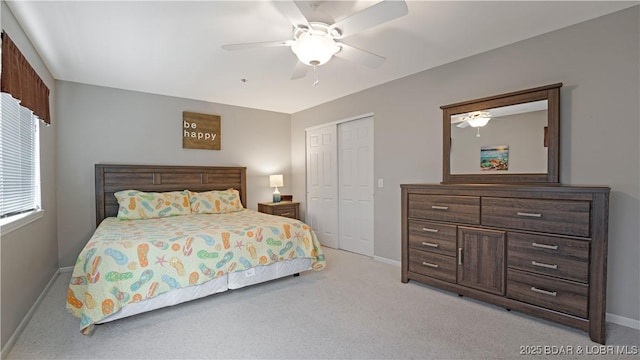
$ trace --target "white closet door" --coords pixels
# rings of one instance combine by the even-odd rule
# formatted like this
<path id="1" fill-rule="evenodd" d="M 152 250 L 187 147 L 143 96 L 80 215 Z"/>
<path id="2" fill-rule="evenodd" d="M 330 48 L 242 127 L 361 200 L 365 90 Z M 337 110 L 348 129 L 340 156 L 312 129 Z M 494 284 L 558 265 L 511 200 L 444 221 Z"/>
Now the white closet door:
<path id="1" fill-rule="evenodd" d="M 373 118 L 369 117 L 339 124 L 338 128 L 339 134 L 339 198 L 340 230 L 339 245 L 341 249 L 373 257 L 374 242 L 373 233 L 373 220 L 374 216 L 373 209 L 374 182 L 373 175 Z"/>
<path id="2" fill-rule="evenodd" d="M 337 176 L 337 137 L 336 124 L 321 128 L 307 130 L 307 172 L 306 176 L 307 182 L 307 206 L 306 223 L 312 227 L 322 245 L 338 249 L 338 210 L 337 199 L 338 195 Z"/>

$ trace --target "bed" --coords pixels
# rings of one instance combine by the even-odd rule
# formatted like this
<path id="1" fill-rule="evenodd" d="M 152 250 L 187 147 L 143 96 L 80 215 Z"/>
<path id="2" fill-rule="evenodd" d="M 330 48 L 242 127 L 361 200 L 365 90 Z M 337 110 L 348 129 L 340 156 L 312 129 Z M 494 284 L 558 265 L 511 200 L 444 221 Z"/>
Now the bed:
<path id="1" fill-rule="evenodd" d="M 326 262 L 316 235 L 309 226 L 298 220 L 260 213 L 243 207 L 246 203 L 246 167 L 119 165 L 96 164 L 95 168 L 96 210 L 96 230 L 78 256 L 69 285 L 66 304 L 67 310 L 80 319 L 80 331 L 86 335 L 92 334 L 95 325 L 222 292 L 272 280 L 310 270 L 322 270 Z M 134 198 L 140 201 L 134 205 Z"/>

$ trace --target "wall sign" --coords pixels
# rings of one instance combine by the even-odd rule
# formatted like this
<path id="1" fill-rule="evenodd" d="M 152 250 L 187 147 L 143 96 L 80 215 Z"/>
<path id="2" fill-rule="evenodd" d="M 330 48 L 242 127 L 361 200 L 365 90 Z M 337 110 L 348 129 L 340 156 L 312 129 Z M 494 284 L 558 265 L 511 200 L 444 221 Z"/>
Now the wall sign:
<path id="1" fill-rule="evenodd" d="M 182 130 L 183 136 L 183 148 L 196 149 L 221 150 L 221 116 L 215 115 L 203 114 L 183 111 L 183 126 Z"/>

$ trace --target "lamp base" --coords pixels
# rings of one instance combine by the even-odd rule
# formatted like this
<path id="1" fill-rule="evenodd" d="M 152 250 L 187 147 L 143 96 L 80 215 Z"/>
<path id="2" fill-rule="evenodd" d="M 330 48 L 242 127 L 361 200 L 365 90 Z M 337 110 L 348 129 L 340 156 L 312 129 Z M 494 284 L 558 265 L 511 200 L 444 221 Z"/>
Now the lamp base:
<path id="1" fill-rule="evenodd" d="M 281 196 L 280 192 L 276 189 L 273 194 L 273 202 L 275 203 L 279 203 L 281 200 Z"/>

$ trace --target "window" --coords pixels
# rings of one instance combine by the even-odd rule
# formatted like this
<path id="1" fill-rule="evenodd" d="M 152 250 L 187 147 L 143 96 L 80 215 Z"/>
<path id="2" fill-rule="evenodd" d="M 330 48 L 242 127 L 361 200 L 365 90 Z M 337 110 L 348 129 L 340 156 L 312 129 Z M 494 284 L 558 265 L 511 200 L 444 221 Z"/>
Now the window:
<path id="1" fill-rule="evenodd" d="M 17 100 L 7 93 L 0 93 L 0 224 L 4 225 L 6 221 L 23 214 L 40 209 L 39 143 L 38 128 L 38 119 L 32 111 L 20 105 Z"/>

